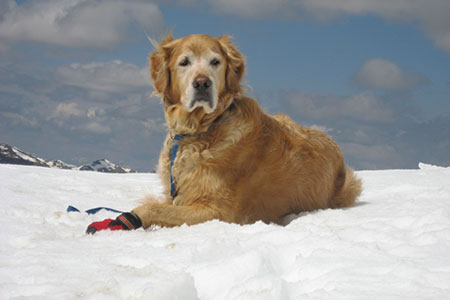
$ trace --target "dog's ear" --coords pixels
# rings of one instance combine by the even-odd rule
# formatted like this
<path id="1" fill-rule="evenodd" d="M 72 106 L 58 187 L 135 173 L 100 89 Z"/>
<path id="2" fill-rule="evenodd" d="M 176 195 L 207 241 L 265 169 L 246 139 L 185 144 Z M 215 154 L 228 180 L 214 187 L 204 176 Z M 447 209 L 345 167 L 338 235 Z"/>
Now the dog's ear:
<path id="1" fill-rule="evenodd" d="M 245 59 L 241 52 L 236 48 L 231 41 L 231 36 L 223 36 L 218 39 L 222 48 L 227 59 L 227 67 L 226 80 L 228 89 L 233 93 L 241 93 L 241 87 L 240 82 L 245 72 Z"/>
<path id="2" fill-rule="evenodd" d="M 169 68 L 168 64 L 171 51 L 175 43 L 171 33 L 159 43 L 152 41 L 152 43 L 155 47 L 155 51 L 151 54 L 150 59 L 150 70 L 151 76 L 156 93 L 160 95 L 164 95 L 170 83 L 170 75 Z"/>

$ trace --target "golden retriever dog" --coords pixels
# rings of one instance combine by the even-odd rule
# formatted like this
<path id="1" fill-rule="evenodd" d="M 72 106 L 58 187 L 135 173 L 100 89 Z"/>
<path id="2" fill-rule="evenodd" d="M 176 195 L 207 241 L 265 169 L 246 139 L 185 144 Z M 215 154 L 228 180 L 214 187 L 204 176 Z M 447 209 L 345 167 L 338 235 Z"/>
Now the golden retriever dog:
<path id="1" fill-rule="evenodd" d="M 160 156 L 158 170 L 164 185 L 164 199 L 151 199 L 131 212 L 140 219 L 144 228 L 154 225 L 166 226 L 191 225 L 215 219 L 238 224 L 247 224 L 259 221 L 281 224 L 284 216 L 320 209 L 349 207 L 354 204 L 362 189 L 361 182 L 345 164 L 342 152 L 336 143 L 323 132 L 298 125 L 285 115 L 270 116 L 262 110 L 256 101 L 243 95 L 241 82 L 245 69 L 244 57 L 226 36 L 216 38 L 201 33 L 174 40 L 170 35 L 157 45 L 150 57 L 150 70 L 156 93 L 162 98 L 168 131 Z"/>

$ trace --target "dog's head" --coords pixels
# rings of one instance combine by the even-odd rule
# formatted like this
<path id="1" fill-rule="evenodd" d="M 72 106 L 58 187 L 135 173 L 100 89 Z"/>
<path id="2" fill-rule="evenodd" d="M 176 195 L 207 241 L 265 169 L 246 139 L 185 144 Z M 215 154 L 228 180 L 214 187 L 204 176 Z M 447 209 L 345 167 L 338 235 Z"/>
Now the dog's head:
<path id="1" fill-rule="evenodd" d="M 231 42 L 228 36 L 218 38 L 201 34 L 197 34 L 174 40 L 170 35 L 157 45 L 155 50 L 150 57 L 150 68 L 155 90 L 163 99 L 166 111 L 166 116 L 171 112 L 178 118 L 190 119 L 194 118 L 198 121 L 203 118 L 209 119 L 213 116 L 221 114 L 230 104 L 233 98 L 241 93 L 241 87 L 240 82 L 244 73 L 244 57 Z"/>

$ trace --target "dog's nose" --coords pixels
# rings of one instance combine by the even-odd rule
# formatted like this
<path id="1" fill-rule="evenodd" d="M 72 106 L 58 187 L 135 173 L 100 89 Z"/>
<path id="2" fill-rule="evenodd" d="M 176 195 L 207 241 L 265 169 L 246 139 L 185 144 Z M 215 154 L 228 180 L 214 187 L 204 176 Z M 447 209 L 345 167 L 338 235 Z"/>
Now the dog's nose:
<path id="1" fill-rule="evenodd" d="M 211 85 L 212 83 L 210 79 L 207 76 L 201 75 L 195 78 L 192 84 L 194 88 L 195 89 L 199 91 L 204 91 L 208 89 Z"/>

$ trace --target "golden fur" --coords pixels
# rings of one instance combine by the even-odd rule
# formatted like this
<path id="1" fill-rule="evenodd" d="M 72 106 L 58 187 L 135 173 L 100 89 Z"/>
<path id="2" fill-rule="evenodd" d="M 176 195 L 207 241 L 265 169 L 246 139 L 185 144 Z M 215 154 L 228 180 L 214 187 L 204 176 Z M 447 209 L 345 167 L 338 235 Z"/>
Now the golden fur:
<path id="1" fill-rule="evenodd" d="M 151 74 L 156 92 L 163 98 L 165 116 L 169 131 L 160 156 L 158 172 L 163 181 L 165 198 L 162 203 L 154 198 L 133 210 L 141 218 L 144 228 L 154 224 L 164 226 L 191 225 L 214 219 L 242 224 L 258 221 L 281 223 L 284 216 L 318 209 L 347 207 L 352 205 L 361 192 L 361 182 L 350 168 L 345 167 L 342 152 L 335 142 L 323 132 L 298 125 L 285 115 L 271 116 L 262 111 L 256 101 L 242 95 L 240 83 L 245 70 L 244 58 L 227 36 L 218 38 L 205 35 L 192 35 L 174 41 L 170 35 L 160 43 L 150 57 Z M 193 93 L 190 84 L 199 76 L 211 77 L 212 89 L 216 94 L 216 104 L 212 94 L 210 102 L 191 100 Z M 177 189 L 177 196 L 173 200 L 170 194 L 170 158 L 174 134 L 183 134 L 172 170 Z"/>

